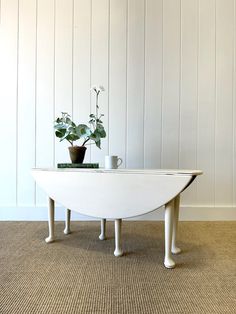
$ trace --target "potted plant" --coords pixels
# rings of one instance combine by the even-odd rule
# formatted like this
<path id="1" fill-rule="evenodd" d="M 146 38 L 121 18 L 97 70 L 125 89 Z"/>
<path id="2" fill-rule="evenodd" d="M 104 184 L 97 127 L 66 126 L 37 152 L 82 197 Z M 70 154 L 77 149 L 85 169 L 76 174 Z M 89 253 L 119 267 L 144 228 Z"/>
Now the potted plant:
<path id="1" fill-rule="evenodd" d="M 62 117 L 57 117 L 54 124 L 55 134 L 61 141 L 66 140 L 70 143 L 70 147 L 68 147 L 72 163 L 83 163 L 84 158 L 86 150 L 86 145 L 91 144 L 95 144 L 101 150 L 101 139 L 106 137 L 106 132 L 104 128 L 102 118 L 104 115 L 99 113 L 99 108 L 98 104 L 99 94 L 105 89 L 101 86 L 94 86 L 90 89 L 95 92 L 96 96 L 96 110 L 95 114 L 91 113 L 89 116 L 89 126 L 85 124 L 77 124 L 71 120 L 71 116 L 66 112 L 62 112 Z M 78 140 L 82 140 L 82 145 L 78 146 L 74 144 Z M 89 141 L 93 141 L 93 143 L 89 143 Z"/>

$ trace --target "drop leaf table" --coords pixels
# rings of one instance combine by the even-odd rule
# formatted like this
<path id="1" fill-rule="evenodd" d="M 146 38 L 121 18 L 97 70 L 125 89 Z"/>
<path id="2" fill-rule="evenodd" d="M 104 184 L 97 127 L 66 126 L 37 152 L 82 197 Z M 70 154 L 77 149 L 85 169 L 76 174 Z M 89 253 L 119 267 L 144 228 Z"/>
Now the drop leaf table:
<path id="1" fill-rule="evenodd" d="M 199 170 L 174 170 L 154 169 L 150 170 L 136 169 L 117 169 L 113 170 L 97 169 L 53 169 L 47 168 L 37 169 L 32 169 L 32 174 L 36 182 L 46 193 L 49 199 L 49 235 L 46 239 L 47 243 L 54 241 L 54 202 L 57 202 L 66 207 L 66 226 L 64 232 L 66 234 L 70 233 L 70 215 L 72 210 L 82 214 L 94 217 L 101 219 L 101 233 L 99 237 L 103 241 L 106 237 L 106 219 L 111 219 L 115 221 L 115 247 L 114 256 L 121 256 L 123 254 L 121 242 L 121 227 L 122 219 L 138 216 L 151 212 L 164 205 L 165 207 L 165 251 L 164 264 L 166 268 L 175 268 L 175 263 L 171 254 L 178 254 L 181 250 L 176 246 L 177 230 L 179 215 L 180 194 L 184 190 L 192 183 L 196 176 L 203 173 Z"/>

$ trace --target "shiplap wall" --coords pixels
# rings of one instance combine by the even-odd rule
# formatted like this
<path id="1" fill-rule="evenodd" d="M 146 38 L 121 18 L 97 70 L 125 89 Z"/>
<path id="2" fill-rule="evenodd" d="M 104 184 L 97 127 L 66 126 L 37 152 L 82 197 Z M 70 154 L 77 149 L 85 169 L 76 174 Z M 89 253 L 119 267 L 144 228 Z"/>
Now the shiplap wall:
<path id="1" fill-rule="evenodd" d="M 105 114 L 104 122 L 109 135 L 102 143 L 102 151 L 90 145 L 86 157 L 87 161 L 99 161 L 102 165 L 105 154 L 116 154 L 124 159 L 123 167 L 140 168 L 199 168 L 205 172 L 182 197 L 186 209 L 182 219 L 235 219 L 236 199 L 235 183 L 236 179 L 236 125 L 235 82 L 236 0 L 38 0 L 1 0 L 0 27 L 0 106 L 1 110 L 0 165 L 1 174 L 0 203 L 0 219 L 33 219 L 45 217 L 36 214 L 35 206 L 45 206 L 45 196 L 35 185 L 30 175 L 30 167 L 49 167 L 68 160 L 67 143 L 59 143 L 54 137 L 52 126 L 54 118 L 62 111 L 68 111 L 77 122 L 87 122 L 89 113 L 95 108 L 94 99 L 89 86 L 96 84 L 103 85 L 106 90 L 100 98 L 101 111 Z"/>

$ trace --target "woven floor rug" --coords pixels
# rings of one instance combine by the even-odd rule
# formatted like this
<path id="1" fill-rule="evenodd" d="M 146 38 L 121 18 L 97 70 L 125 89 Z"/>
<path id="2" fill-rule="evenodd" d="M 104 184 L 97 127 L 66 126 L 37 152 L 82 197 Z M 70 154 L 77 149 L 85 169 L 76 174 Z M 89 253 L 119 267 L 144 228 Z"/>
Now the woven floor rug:
<path id="1" fill-rule="evenodd" d="M 163 265 L 164 249 L 164 227 L 163 222 L 123 222 L 123 246 L 125 253 L 124 257 L 118 258 L 113 257 L 114 245 L 114 234 L 113 223 L 109 221 L 107 231 L 108 238 L 105 242 L 98 239 L 100 222 L 72 222 L 72 234 L 65 236 L 63 232 L 64 225 L 60 222 L 56 223 L 56 233 L 57 239 L 56 243 L 46 244 L 44 240 L 48 231 L 46 222 L 0 222 L 0 313 L 24 314 L 31 313 L 102 313 L 151 313 L 236 313 L 236 222 L 181 222 L 179 226 L 179 239 L 178 244 L 183 250 L 181 255 L 175 256 L 176 268 L 172 270 L 165 269 Z"/>

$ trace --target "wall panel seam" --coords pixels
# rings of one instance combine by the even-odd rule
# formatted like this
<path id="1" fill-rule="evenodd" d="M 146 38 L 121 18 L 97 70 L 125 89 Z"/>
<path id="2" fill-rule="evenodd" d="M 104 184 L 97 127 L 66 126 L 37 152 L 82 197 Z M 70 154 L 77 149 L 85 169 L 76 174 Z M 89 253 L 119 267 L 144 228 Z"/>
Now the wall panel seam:
<path id="1" fill-rule="evenodd" d="M 92 84 L 92 30 L 93 22 L 92 24 L 93 10 L 93 0 L 90 0 L 90 62 L 89 60 L 90 66 L 90 70 L 89 68 L 90 72 L 90 88 Z M 92 99 L 91 90 L 90 92 L 90 113 L 91 115 L 92 103 Z M 92 150 L 90 147 L 90 161 L 91 163 Z"/>
<path id="2" fill-rule="evenodd" d="M 18 109 L 18 105 L 19 87 L 19 26 L 19 13 L 20 7 L 19 9 L 20 4 L 19 1 L 21 0 L 18 0 L 17 5 L 17 50 L 16 55 L 17 53 L 16 59 L 17 57 L 16 64 L 16 68 L 17 66 L 16 73 L 17 71 L 16 78 L 16 180 L 15 184 L 16 188 L 16 205 L 18 205 L 18 124 L 19 116 Z"/>
<path id="3" fill-rule="evenodd" d="M 53 105 L 53 119 L 55 119 L 55 83 L 56 58 L 56 38 L 56 0 L 54 0 L 53 5 Z M 55 144 L 56 146 L 55 140 L 55 136 L 53 136 L 53 164 L 55 167 Z"/>
<path id="4" fill-rule="evenodd" d="M 161 83 L 161 136 L 160 153 L 160 168 L 162 168 L 163 164 L 163 109 L 164 91 L 164 0 L 162 0 L 162 66 Z"/>
<path id="5" fill-rule="evenodd" d="M 197 5 L 197 21 L 198 25 L 197 26 L 197 83 L 197 123 L 196 123 L 197 125 L 196 130 L 197 128 L 196 135 L 196 167 L 198 170 L 198 166 L 199 160 L 198 162 L 199 156 L 198 157 L 199 141 L 199 114 L 200 116 L 199 109 L 199 63 L 200 45 L 200 0 L 198 0 Z M 198 182 L 196 185 L 196 199 L 197 203 L 199 202 L 198 195 Z"/>
<path id="6" fill-rule="evenodd" d="M 110 1 L 112 0 L 109 0 L 108 3 L 108 75 L 107 84 L 108 84 L 107 88 L 108 106 L 108 111 L 107 113 L 108 117 L 107 121 L 108 125 L 107 127 L 108 131 L 107 137 L 108 143 L 108 156 L 110 153 L 110 133 L 109 135 L 110 131 L 110 28 L 111 10 L 111 6 Z"/>
<path id="7" fill-rule="evenodd" d="M 179 50 L 180 54 L 179 59 L 179 100 L 178 98 L 179 104 L 179 114 L 178 119 L 179 117 L 178 130 L 178 168 L 180 168 L 181 148 L 181 109 L 181 104 L 182 90 L 181 92 L 182 86 L 182 0 L 180 0 L 180 13 L 179 11 L 180 17 L 180 45 Z"/>
<path id="8" fill-rule="evenodd" d="M 144 39 L 144 50 L 143 48 L 144 58 L 143 71 L 144 75 L 143 84 L 143 168 L 145 168 L 145 124 L 146 112 L 145 107 L 146 103 L 145 99 L 146 95 L 146 19 L 147 21 L 146 16 L 147 12 L 146 7 L 146 0 L 144 0 Z"/>
<path id="9" fill-rule="evenodd" d="M 214 122 L 214 206 L 216 202 L 216 127 L 217 109 L 217 70 L 217 0 L 215 0 L 215 103 Z"/>
<path id="10" fill-rule="evenodd" d="M 34 165 L 36 168 L 37 162 L 37 79 L 38 71 L 37 73 L 38 50 L 37 52 L 38 46 L 38 0 L 36 0 L 36 5 L 35 28 L 35 96 L 35 102 L 34 107 L 35 105 L 35 110 L 34 114 L 35 114 L 34 118 L 35 122 L 35 141 L 34 146 L 35 144 L 34 151 L 34 155 L 35 153 L 34 160 Z M 36 205 L 36 184 L 34 181 L 34 202 Z"/>
<path id="11" fill-rule="evenodd" d="M 235 74 L 236 76 L 235 70 L 236 72 L 235 63 L 235 52 L 236 54 L 235 47 L 236 25 L 236 0 L 234 0 L 234 10 L 233 19 L 234 17 L 233 26 L 234 30 L 233 35 L 233 60 L 232 79 L 232 134 L 233 132 L 232 141 L 232 145 L 233 149 L 232 156 L 233 156 L 232 161 L 232 170 L 233 168 L 232 174 L 233 172 L 232 181 L 232 198 L 233 196 L 232 203 L 234 206 L 235 202 L 235 160 L 236 156 L 234 156 L 235 150 Z"/>
<path id="12" fill-rule="evenodd" d="M 74 121 L 74 30 L 75 26 L 74 21 L 74 1 L 76 0 L 73 0 L 72 3 L 72 52 L 71 50 L 72 56 L 71 55 L 72 59 L 71 65 L 72 67 L 71 76 L 72 74 L 71 80 L 71 84 L 72 100 L 71 98 L 72 104 L 72 111 L 71 116 L 72 114 L 72 118 Z"/>
<path id="13" fill-rule="evenodd" d="M 129 11 L 129 0 L 127 0 L 126 9 L 126 111 L 125 128 L 125 136 L 126 134 L 125 141 L 125 167 L 127 167 L 127 156 L 128 138 L 128 43 L 129 29 L 128 25 L 129 15 L 128 17 Z"/>

